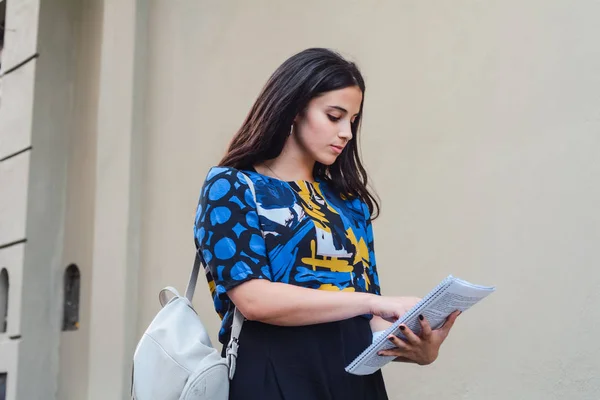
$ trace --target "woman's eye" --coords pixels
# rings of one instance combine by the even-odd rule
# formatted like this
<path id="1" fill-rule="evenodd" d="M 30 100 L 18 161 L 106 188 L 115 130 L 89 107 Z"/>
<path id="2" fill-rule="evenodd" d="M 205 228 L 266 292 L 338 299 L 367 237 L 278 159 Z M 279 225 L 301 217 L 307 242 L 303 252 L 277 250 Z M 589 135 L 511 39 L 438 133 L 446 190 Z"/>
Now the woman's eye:
<path id="1" fill-rule="evenodd" d="M 340 120 L 340 118 L 333 116 L 328 114 L 328 118 L 333 122 L 336 122 Z"/>

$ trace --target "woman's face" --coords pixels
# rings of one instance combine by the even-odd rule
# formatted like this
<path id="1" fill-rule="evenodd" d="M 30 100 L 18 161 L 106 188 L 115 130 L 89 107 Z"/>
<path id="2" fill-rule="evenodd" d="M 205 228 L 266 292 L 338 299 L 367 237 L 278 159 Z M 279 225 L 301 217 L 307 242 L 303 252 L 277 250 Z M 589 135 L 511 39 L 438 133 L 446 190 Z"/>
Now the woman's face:
<path id="1" fill-rule="evenodd" d="M 327 92 L 318 97 L 312 99 L 303 113 L 296 118 L 292 136 L 297 142 L 299 146 L 308 156 L 316 161 L 325 165 L 331 165 L 344 150 L 349 141 L 353 138 L 351 127 L 359 113 L 362 97 L 362 93 L 359 87 L 348 87 L 343 89 Z"/>

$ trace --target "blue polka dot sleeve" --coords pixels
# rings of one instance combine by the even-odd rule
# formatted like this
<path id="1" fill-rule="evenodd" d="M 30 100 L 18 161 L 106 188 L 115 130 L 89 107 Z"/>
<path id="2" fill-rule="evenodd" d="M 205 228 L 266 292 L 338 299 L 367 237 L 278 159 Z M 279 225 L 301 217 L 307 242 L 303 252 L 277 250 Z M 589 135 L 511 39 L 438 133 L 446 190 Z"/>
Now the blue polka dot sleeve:
<path id="1" fill-rule="evenodd" d="M 215 167 L 210 170 L 202 189 L 197 210 L 194 230 L 196 245 L 204 262 L 209 285 L 218 313 L 223 317 L 230 307 L 226 292 L 242 283 L 252 279 L 261 278 L 269 279 L 269 265 L 254 198 L 249 186 L 242 173 L 232 168 L 222 167 Z"/>

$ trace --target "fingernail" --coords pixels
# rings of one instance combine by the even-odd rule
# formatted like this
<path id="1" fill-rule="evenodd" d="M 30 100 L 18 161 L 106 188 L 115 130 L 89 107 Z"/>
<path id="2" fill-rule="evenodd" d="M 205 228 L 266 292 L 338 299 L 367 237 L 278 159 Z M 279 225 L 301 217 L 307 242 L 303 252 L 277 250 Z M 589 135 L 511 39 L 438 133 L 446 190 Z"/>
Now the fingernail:
<path id="1" fill-rule="evenodd" d="M 418 318 L 419 316 L 419 320 L 423 321 L 424 319 L 423 315 L 419 315 Z"/>
<path id="2" fill-rule="evenodd" d="M 462 311 L 460 311 L 457 316 L 460 316 L 462 313 Z"/>
<path id="3" fill-rule="evenodd" d="M 399 327 L 401 331 L 404 331 L 405 330 L 405 326 L 400 325 L 402 326 Z"/>
<path id="4" fill-rule="evenodd" d="M 388 340 L 391 342 L 393 342 L 393 337 L 388 337 Z"/>

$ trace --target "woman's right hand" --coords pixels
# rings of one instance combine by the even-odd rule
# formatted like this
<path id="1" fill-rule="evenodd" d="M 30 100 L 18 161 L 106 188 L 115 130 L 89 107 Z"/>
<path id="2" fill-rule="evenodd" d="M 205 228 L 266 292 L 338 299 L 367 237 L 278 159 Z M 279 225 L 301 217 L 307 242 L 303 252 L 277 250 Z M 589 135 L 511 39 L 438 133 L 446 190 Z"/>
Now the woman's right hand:
<path id="1" fill-rule="evenodd" d="M 394 322 L 398 319 L 420 301 L 422 298 L 414 297 L 377 296 L 374 296 L 371 300 L 370 313 L 378 316 L 390 322 Z"/>

